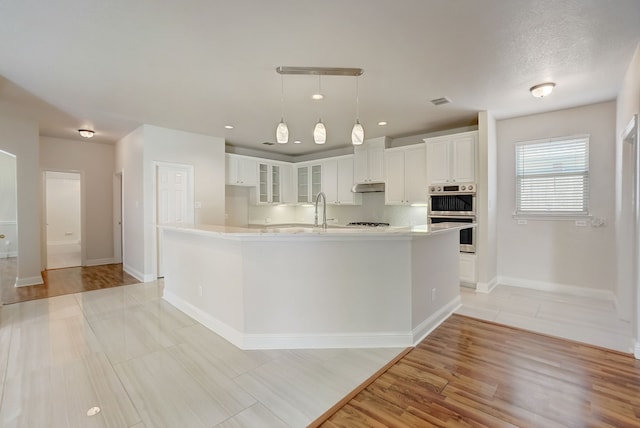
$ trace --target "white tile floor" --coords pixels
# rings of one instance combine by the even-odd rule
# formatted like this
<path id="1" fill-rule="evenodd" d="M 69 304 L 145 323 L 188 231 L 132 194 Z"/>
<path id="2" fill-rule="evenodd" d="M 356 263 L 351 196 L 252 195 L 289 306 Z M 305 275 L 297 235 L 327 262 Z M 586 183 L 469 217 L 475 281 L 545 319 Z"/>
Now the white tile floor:
<path id="1" fill-rule="evenodd" d="M 630 323 L 618 319 L 614 301 L 587 297 L 581 297 L 502 285 L 498 285 L 490 294 L 478 293 L 468 288 L 461 288 L 462 306 L 457 313 L 549 335 L 591 344 L 627 353 L 632 353 L 632 327 Z"/>
<path id="2" fill-rule="evenodd" d="M 400 349 L 241 351 L 162 300 L 160 283 L 152 282 L 57 297 L 4 306 L 0 311 L 0 427 L 181 427 L 303 427 L 315 419 L 399 353 Z M 88 417 L 85 412 L 95 405 L 103 410 L 96 416 Z"/>

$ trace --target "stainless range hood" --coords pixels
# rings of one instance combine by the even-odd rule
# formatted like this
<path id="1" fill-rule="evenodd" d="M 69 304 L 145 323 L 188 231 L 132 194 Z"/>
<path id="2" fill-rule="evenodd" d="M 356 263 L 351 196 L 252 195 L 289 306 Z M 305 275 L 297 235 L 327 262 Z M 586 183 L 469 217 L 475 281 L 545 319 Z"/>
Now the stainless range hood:
<path id="1" fill-rule="evenodd" d="M 378 183 L 362 183 L 356 184 L 352 187 L 351 192 L 356 193 L 362 193 L 381 192 L 385 192 L 385 182 L 380 182 Z"/>

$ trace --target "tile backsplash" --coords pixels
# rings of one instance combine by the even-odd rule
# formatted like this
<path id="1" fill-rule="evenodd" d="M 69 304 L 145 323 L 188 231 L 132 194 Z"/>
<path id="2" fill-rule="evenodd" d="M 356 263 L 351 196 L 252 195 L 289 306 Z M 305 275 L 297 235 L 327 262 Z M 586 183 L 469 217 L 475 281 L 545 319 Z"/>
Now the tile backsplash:
<path id="1" fill-rule="evenodd" d="M 355 221 L 386 222 L 393 226 L 406 226 L 426 224 L 427 220 L 427 206 L 387 206 L 384 202 L 384 193 L 364 193 L 362 200 L 362 205 L 327 205 L 327 219 L 335 219 L 328 222 L 342 225 Z M 227 197 L 227 225 L 242 226 L 248 224 L 270 224 L 299 223 L 310 224 L 314 222 L 314 215 L 315 207 L 311 205 L 250 205 L 248 195 L 242 203 L 242 197 L 234 192 L 231 196 L 228 192 Z M 242 207 L 246 207 L 246 215 Z M 237 218 L 239 212 L 241 218 Z"/>

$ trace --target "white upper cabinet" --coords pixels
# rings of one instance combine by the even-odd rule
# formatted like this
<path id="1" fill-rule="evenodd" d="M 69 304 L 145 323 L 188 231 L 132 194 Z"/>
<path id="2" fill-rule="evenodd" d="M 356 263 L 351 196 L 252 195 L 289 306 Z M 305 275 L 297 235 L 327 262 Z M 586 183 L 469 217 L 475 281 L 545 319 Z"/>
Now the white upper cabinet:
<path id="1" fill-rule="evenodd" d="M 256 187 L 257 204 L 273 204 L 294 203 L 295 199 L 293 189 L 293 168 L 290 164 L 281 162 L 274 162 L 261 159 L 258 163 L 258 183 Z"/>
<path id="2" fill-rule="evenodd" d="M 225 154 L 226 166 L 226 185 L 255 186 L 257 185 L 258 168 L 258 161 L 254 158 L 231 154 Z"/>
<path id="3" fill-rule="evenodd" d="M 397 205 L 418 204 L 427 203 L 426 159 L 425 158 L 426 149 L 424 144 L 420 144 L 413 146 L 409 146 L 385 150 L 385 169 L 386 173 L 385 198 L 386 205 Z"/>
<path id="4" fill-rule="evenodd" d="M 427 184 L 476 182 L 476 161 L 477 139 L 477 131 L 468 132 L 439 137 L 423 139 L 426 143 L 427 175 Z"/>
<path id="5" fill-rule="evenodd" d="M 354 147 L 354 178 L 356 183 L 361 183 L 384 182 L 385 177 L 384 168 L 384 153 L 387 137 L 381 137 L 365 141 L 362 145 Z"/>
<path id="6" fill-rule="evenodd" d="M 322 189 L 322 180 L 323 174 L 321 161 L 315 161 L 312 163 L 301 163 L 296 166 L 297 186 L 297 192 L 296 202 L 301 203 L 313 203 L 317 195 Z"/>
<path id="7" fill-rule="evenodd" d="M 361 204 L 361 195 L 352 193 L 351 189 L 354 183 L 354 170 L 353 155 L 327 159 L 322 162 L 322 190 L 325 194 L 327 199 L 327 204 Z"/>

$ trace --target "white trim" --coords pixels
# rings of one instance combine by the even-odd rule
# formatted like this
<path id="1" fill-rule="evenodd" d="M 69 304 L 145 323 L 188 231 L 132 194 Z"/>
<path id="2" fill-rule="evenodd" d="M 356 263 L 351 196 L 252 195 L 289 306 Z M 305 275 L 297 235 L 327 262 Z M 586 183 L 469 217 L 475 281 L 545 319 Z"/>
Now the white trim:
<path id="1" fill-rule="evenodd" d="M 53 245 L 77 245 L 81 244 L 80 240 L 70 240 L 64 241 L 66 240 L 61 240 L 59 241 L 47 241 L 46 244 L 50 246 Z"/>
<path id="2" fill-rule="evenodd" d="M 634 356 L 636 359 L 640 360 L 640 340 L 637 340 L 634 347 Z"/>
<path id="3" fill-rule="evenodd" d="M 0 221 L 0 226 L 5 225 L 17 225 L 17 221 Z"/>
<path id="4" fill-rule="evenodd" d="M 498 277 L 494 277 L 487 283 L 481 282 L 477 282 L 476 287 L 476 292 L 489 294 L 498 284 Z"/>
<path id="5" fill-rule="evenodd" d="M 18 256 L 18 252 L 16 251 L 10 251 L 8 252 L 0 252 L 0 258 L 13 258 Z"/>
<path id="6" fill-rule="evenodd" d="M 248 334 L 241 332 L 207 313 L 173 293 L 165 289 L 163 293 L 163 299 L 237 347 L 244 350 L 263 349 L 302 349 L 325 348 L 364 348 L 405 347 L 412 346 L 417 343 L 445 320 L 461 305 L 459 295 L 443 308 L 422 323 L 411 332 L 364 332 L 325 334 Z"/>
<path id="7" fill-rule="evenodd" d="M 153 275 L 151 274 L 142 274 L 144 273 L 138 271 L 130 266 L 126 264 L 123 264 L 123 270 L 138 280 L 142 282 L 149 282 L 154 280 L 155 279 Z"/>
<path id="8" fill-rule="evenodd" d="M 541 281 L 530 280 L 526 279 L 502 276 L 498 276 L 498 283 L 511 286 L 553 292 L 562 293 L 575 296 L 596 298 L 614 301 L 615 297 L 613 292 L 609 290 L 603 290 L 577 286 L 573 285 L 563 284 Z"/>
<path id="9" fill-rule="evenodd" d="M 116 263 L 113 258 L 104 258 L 102 259 L 88 259 L 86 262 L 85 266 L 92 266 L 105 265 L 112 264 Z"/>
<path id="10" fill-rule="evenodd" d="M 456 296 L 456 297 L 428 318 L 426 319 L 413 329 L 412 334 L 414 347 L 418 344 L 457 310 L 462 306 L 460 294 Z"/>
<path id="11" fill-rule="evenodd" d="M 41 275 L 38 276 L 29 277 L 23 278 L 16 278 L 15 288 L 16 287 L 20 287 L 45 284 Z"/>

